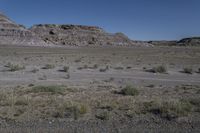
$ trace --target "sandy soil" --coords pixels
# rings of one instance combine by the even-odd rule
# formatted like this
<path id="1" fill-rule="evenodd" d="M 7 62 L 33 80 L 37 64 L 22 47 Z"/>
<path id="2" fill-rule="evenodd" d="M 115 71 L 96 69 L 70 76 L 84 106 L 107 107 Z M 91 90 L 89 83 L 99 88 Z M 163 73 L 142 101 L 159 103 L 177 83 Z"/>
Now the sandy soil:
<path id="1" fill-rule="evenodd" d="M 54 48 L 26 47 L 0 46 L 0 84 L 1 92 L 4 92 L 17 98 L 23 96 L 27 96 L 33 101 L 39 97 L 43 102 L 46 97 L 60 98 L 64 101 L 69 101 L 87 104 L 89 108 L 86 114 L 78 119 L 79 120 L 66 117 L 56 118 L 51 115 L 43 115 L 46 110 L 48 105 L 54 109 L 59 108 L 51 103 L 39 108 L 40 110 L 35 108 L 36 104 L 19 106 L 25 108 L 34 107 L 31 111 L 31 118 L 27 112 L 16 116 L 12 114 L 4 114 L 6 109 L 16 111 L 17 105 L 13 104 L 6 106 L 2 103 L 0 108 L 1 124 L 0 132 L 8 132 L 13 130 L 16 132 L 66 132 L 67 129 L 70 132 L 110 132 L 168 132 L 200 132 L 200 99 L 200 76 L 199 72 L 200 64 L 200 48 L 196 47 L 144 47 L 124 48 L 120 47 L 72 48 Z M 171 101 L 176 101 L 187 100 L 191 106 L 190 111 L 187 111 L 187 115 L 183 114 L 179 115 L 176 108 L 175 111 L 178 115 L 172 119 L 167 117 L 163 117 L 162 110 L 157 113 L 142 106 L 147 102 L 154 101 Z M 39 94 L 25 93 L 33 87 L 31 86 L 67 86 L 71 91 L 67 90 L 63 95 L 51 95 L 44 93 Z M 140 93 L 136 96 L 126 96 L 119 93 L 127 85 L 135 87 Z M 155 73 L 146 71 L 158 66 L 163 66 L 168 70 L 164 73 Z M 109 112 L 109 119 L 99 119 L 98 114 L 103 112 Z M 183 73 L 183 68 L 192 68 L 192 74 Z M 17 65 L 20 69 L 15 71 L 11 71 L 11 66 Z M 66 72 L 62 71 L 64 66 L 70 67 Z M 43 68 L 48 65 L 53 67 L 48 69 Z M 118 106 L 110 109 L 116 102 Z M 168 108 L 167 113 L 171 112 L 171 108 Z M 60 103 L 59 99 L 53 102 Z M 100 105 L 96 105 L 100 100 Z M 180 109 L 183 106 L 181 102 Z"/>

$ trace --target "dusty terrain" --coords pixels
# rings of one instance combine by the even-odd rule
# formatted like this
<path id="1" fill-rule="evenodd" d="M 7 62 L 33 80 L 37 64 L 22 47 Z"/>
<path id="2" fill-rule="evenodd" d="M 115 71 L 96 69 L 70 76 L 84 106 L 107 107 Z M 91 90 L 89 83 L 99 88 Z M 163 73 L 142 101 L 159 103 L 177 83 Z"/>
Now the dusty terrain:
<path id="1" fill-rule="evenodd" d="M 1 90 L 0 97 L 0 132 L 65 132 L 92 133 L 96 132 L 103 133 L 113 133 L 117 132 L 121 133 L 138 132 L 194 132 L 200 132 L 200 76 L 199 72 L 200 64 L 200 47 L 135 47 L 131 48 L 117 47 L 106 47 L 52 48 L 0 46 L 0 86 Z M 162 67 L 161 71 L 155 69 Z"/>

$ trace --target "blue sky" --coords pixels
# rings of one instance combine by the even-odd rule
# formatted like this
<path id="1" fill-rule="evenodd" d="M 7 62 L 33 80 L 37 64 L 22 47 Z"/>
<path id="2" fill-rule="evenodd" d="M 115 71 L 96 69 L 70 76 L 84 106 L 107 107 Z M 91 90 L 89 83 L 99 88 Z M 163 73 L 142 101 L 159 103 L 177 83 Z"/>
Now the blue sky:
<path id="1" fill-rule="evenodd" d="M 0 0 L 0 11 L 4 12 L 8 16 L 17 23 L 22 24 L 28 27 L 34 24 L 46 23 L 67 24 L 74 24 L 91 25 L 103 27 L 106 31 L 114 33 L 115 32 L 122 32 L 129 36 L 131 39 L 138 40 L 168 40 L 179 39 L 185 37 L 196 36 L 200 36 L 200 0 Z"/>

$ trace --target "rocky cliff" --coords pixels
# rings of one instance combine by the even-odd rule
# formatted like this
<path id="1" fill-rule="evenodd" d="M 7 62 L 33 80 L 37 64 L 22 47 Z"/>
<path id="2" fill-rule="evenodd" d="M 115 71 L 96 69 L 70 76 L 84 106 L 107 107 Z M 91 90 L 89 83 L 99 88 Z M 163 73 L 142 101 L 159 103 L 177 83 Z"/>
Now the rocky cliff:
<path id="1" fill-rule="evenodd" d="M 30 28 L 30 30 L 38 35 L 47 43 L 52 43 L 57 45 L 61 45 L 80 46 L 96 46 L 109 45 L 113 45 L 117 46 L 121 45 L 125 46 L 130 45 L 134 45 L 134 43 L 126 36 L 122 33 L 111 34 L 106 32 L 101 28 L 93 26 L 72 25 L 58 25 L 50 24 L 47 24 L 43 25 L 36 25 Z"/>
<path id="2" fill-rule="evenodd" d="M 42 46 L 46 46 L 47 44 L 40 38 L 35 35 L 36 34 L 28 30 L 23 26 L 15 23 L 5 16 L 4 14 L 0 13 L 0 44 L 3 45 L 20 45 L 20 46 L 24 45 L 28 46 L 26 45 L 37 46 L 35 45 Z"/>

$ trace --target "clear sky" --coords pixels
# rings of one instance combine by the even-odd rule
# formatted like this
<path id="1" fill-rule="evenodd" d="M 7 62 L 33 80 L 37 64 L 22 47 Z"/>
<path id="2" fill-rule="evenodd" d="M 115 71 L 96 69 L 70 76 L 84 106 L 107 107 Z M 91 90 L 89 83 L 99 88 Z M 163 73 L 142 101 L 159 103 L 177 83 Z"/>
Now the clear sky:
<path id="1" fill-rule="evenodd" d="M 168 40 L 179 39 L 185 37 L 196 36 L 200 36 L 200 0 L 0 0 L 0 11 L 4 12 L 8 16 L 17 23 L 22 24 L 28 27 L 34 24 L 46 23 L 65 24 L 73 24 L 90 25 L 99 26 L 105 29 L 106 31 L 114 33 L 115 32 L 122 32 L 129 36 L 131 39 L 140 40 Z"/>

